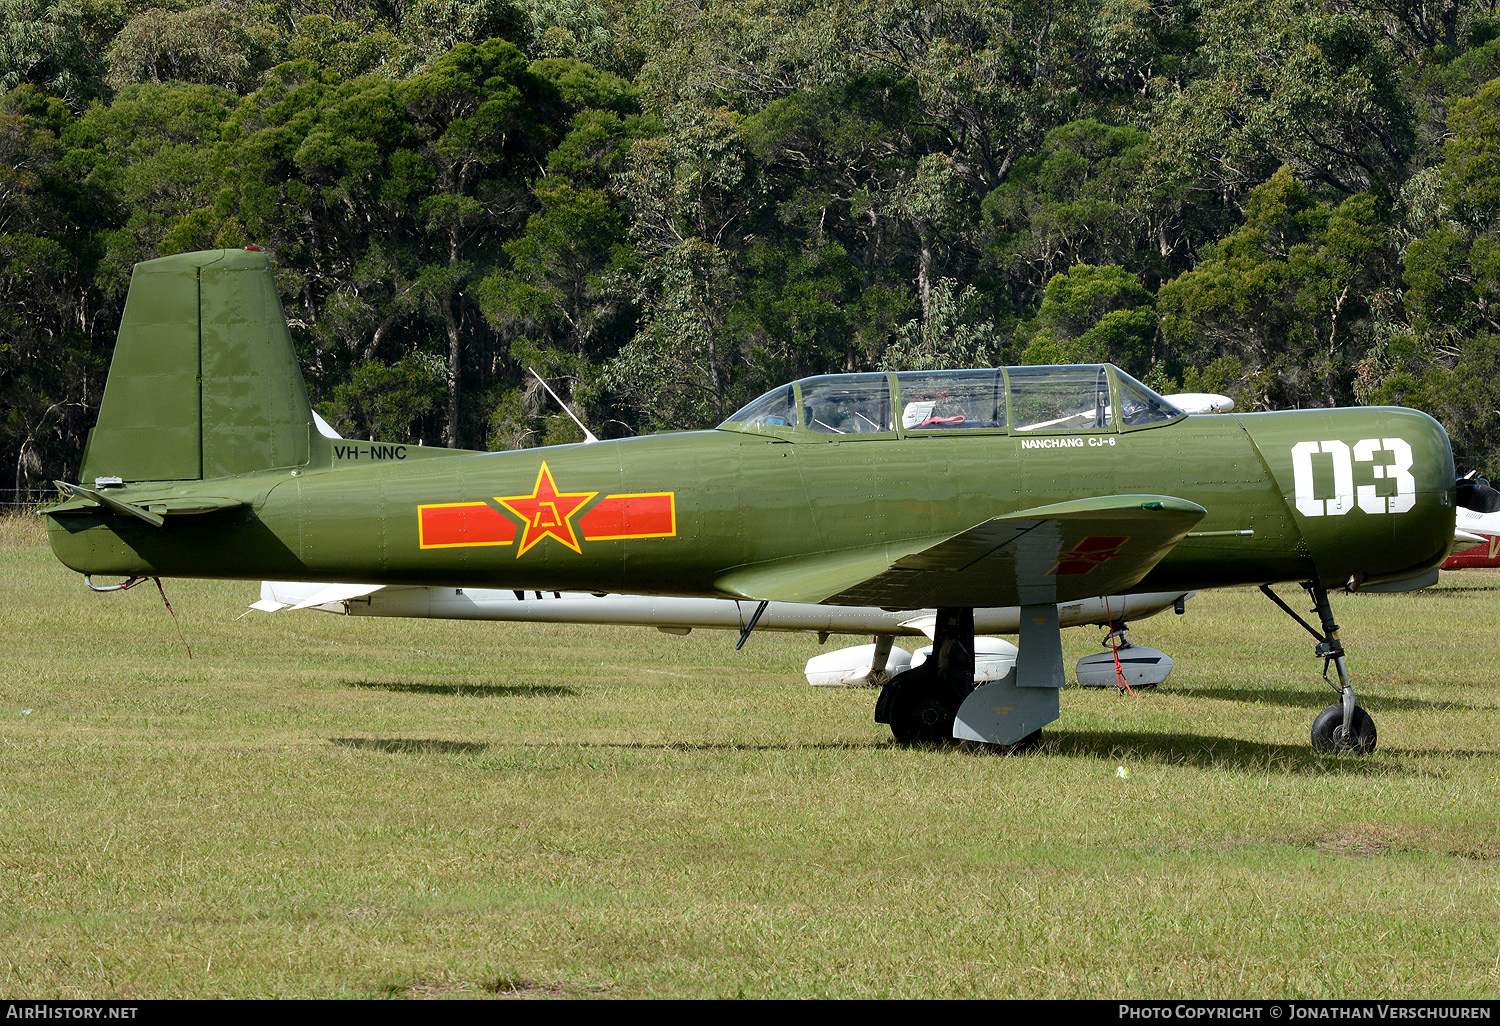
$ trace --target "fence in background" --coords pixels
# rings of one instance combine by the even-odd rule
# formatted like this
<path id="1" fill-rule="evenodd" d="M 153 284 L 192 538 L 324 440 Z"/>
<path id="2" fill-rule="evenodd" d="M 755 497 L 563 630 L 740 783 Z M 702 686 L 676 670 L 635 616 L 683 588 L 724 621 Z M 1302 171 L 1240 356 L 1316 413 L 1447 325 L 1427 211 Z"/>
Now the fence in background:
<path id="1" fill-rule="evenodd" d="M 56 498 L 57 493 L 55 487 L 26 489 L 0 488 L 0 514 L 30 511 L 43 502 Z"/>

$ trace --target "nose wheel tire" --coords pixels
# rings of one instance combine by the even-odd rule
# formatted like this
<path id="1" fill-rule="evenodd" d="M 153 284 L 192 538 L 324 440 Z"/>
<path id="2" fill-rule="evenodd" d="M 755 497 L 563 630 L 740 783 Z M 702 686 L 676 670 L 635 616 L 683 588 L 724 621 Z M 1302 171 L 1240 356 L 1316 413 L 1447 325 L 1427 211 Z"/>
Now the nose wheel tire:
<path id="1" fill-rule="evenodd" d="M 1354 707 L 1348 731 L 1344 727 L 1344 713 L 1342 704 L 1336 703 L 1325 708 L 1314 720 L 1311 730 L 1311 744 L 1316 751 L 1330 753 L 1367 754 L 1376 748 L 1377 733 L 1373 719 L 1359 706 Z"/>

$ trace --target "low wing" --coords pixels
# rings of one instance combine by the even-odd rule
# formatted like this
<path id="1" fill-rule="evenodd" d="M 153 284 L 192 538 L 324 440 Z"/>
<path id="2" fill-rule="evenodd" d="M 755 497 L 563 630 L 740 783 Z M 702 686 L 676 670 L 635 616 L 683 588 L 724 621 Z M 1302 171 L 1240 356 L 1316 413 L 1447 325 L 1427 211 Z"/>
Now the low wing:
<path id="1" fill-rule="evenodd" d="M 838 551 L 818 557 L 740 568 L 717 581 L 723 591 L 746 598 L 895 608 L 1032 605 L 1072 601 L 1102 594 L 1118 594 L 1136 585 L 1207 514 L 1204 508 L 1186 500 L 1163 495 L 1122 495 L 1090 498 L 1023 510 L 988 520 L 946 538 L 911 541 L 905 545 Z"/>

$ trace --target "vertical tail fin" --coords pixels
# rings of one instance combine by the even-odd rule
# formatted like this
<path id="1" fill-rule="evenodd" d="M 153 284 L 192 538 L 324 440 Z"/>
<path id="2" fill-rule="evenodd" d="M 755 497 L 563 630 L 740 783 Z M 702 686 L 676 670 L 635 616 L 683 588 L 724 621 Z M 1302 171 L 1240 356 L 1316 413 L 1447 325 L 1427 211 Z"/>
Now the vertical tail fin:
<path id="1" fill-rule="evenodd" d="M 311 408 L 277 293 L 269 260 L 258 251 L 221 250 L 182 254 L 140 263 L 135 267 L 96 427 L 91 433 L 80 476 L 86 484 L 104 476 L 136 481 L 202 480 L 305 465 L 311 458 L 314 428 Z"/>

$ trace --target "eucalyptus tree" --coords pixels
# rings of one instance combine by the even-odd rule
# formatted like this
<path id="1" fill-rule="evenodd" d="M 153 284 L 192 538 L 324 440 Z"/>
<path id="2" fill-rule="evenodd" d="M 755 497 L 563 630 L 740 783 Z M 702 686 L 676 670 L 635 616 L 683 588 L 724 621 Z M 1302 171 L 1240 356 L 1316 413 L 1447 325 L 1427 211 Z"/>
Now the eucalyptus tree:
<path id="1" fill-rule="evenodd" d="M 1362 367 L 1361 398 L 1368 402 L 1405 403 L 1428 411 L 1448 426 L 1459 462 L 1500 474 L 1500 321 L 1500 137 L 1500 78 L 1452 104 L 1442 164 L 1432 169 L 1425 205 L 1409 204 L 1409 225 L 1416 229 L 1402 255 L 1402 285 L 1388 325 Z"/>
<path id="2" fill-rule="evenodd" d="M 1026 364 L 1112 362 L 1143 379 L 1160 372 L 1156 300 L 1135 275 L 1122 266 L 1077 264 L 1050 279 L 1034 320 L 1023 329 L 1026 346 L 1021 358 Z"/>
<path id="3" fill-rule="evenodd" d="M 756 225 L 756 243 L 746 254 L 746 267 L 753 270 L 746 294 L 754 309 L 756 346 L 784 376 L 799 376 L 823 369 L 862 370 L 871 369 L 897 328 L 931 291 L 942 269 L 938 258 L 966 218 L 952 216 L 966 196 L 937 146 L 941 135 L 925 120 L 914 81 L 884 70 L 797 92 L 774 101 L 744 122 L 745 141 L 756 162 L 764 200 Z M 925 155 L 935 160 L 925 181 L 916 174 Z M 925 236 L 912 229 L 918 223 L 926 229 Z"/>
<path id="4" fill-rule="evenodd" d="M 1218 358 L 1233 357 L 1244 367 L 1239 396 L 1253 409 L 1345 405 L 1353 399 L 1354 377 L 1372 332 L 1371 298 L 1393 274 L 1397 258 L 1373 196 L 1362 192 L 1336 204 L 1320 200 L 1284 167 L 1248 195 L 1245 222 L 1213 246 L 1191 270 L 1164 284 L 1156 295 L 1168 360 L 1174 369 L 1201 368 Z"/>
<path id="5" fill-rule="evenodd" d="M 488 376 L 494 342 L 471 292 L 503 259 L 503 243 L 518 231 L 531 209 L 529 182 L 552 142 L 557 90 L 528 70 L 525 55 L 503 40 L 459 44 L 420 74 L 399 82 L 368 75 L 349 82 L 307 61 L 283 65 L 237 114 L 238 137 L 232 153 L 238 175 L 220 211 L 221 224 L 277 254 L 283 290 L 300 313 L 294 320 L 314 369 L 314 393 L 325 393 L 348 376 L 353 361 L 376 358 L 392 361 L 419 351 L 440 357 L 445 367 L 442 440 L 455 446 L 482 432 L 483 413 L 472 411 L 467 422 L 462 398 L 469 375 Z"/>
<path id="6" fill-rule="evenodd" d="M 668 113 L 664 135 L 635 142 L 614 184 L 630 210 L 632 243 L 639 249 L 641 264 L 630 298 L 642 309 L 641 327 L 606 368 L 605 382 L 652 427 L 706 426 L 727 416 L 736 369 L 744 364 L 742 342 L 728 330 L 727 312 L 741 296 L 733 261 L 742 234 L 759 205 L 758 186 L 737 115 L 724 108 L 709 110 L 684 105 Z"/>
<path id="7" fill-rule="evenodd" d="M 600 390 L 599 370 L 632 337 L 637 319 L 630 283 L 638 270 L 637 252 L 630 240 L 624 199 L 612 186 L 615 176 L 625 168 L 634 142 L 658 137 L 663 129 L 659 120 L 640 111 L 640 92 L 622 78 L 570 58 L 546 58 L 532 63 L 532 71 L 553 85 L 569 131 L 545 158 L 542 174 L 532 183 L 532 212 L 522 232 L 504 243 L 505 260 L 475 288 L 480 308 L 498 339 L 497 361 L 504 365 L 503 394 L 492 399 L 491 444 L 509 447 L 537 442 L 567 420 L 550 425 L 548 419 L 560 414 L 525 371 L 532 369 L 552 380 L 570 379 L 573 398 L 589 401 L 600 431 L 616 415 L 607 390 Z"/>
<path id="8" fill-rule="evenodd" d="M 1411 58 L 1368 18 L 1328 0 L 1206 0 L 1195 28 L 1199 40 L 1180 80 L 1159 84 L 1150 118 L 1159 153 L 1147 173 L 1158 180 L 1188 179 L 1197 187 L 1234 204 L 1285 164 L 1298 179 L 1347 196 L 1363 191 L 1394 195 L 1416 145 L 1414 113 L 1402 86 L 1402 70 Z"/>
<path id="9" fill-rule="evenodd" d="M 276 60 L 276 34 L 239 8 L 218 4 L 201 4 L 178 10 L 160 6 L 150 6 L 132 15 L 114 38 L 106 55 L 107 83 L 115 91 L 133 83 L 181 81 L 221 86 L 242 94 L 253 90 Z"/>
<path id="10" fill-rule="evenodd" d="M 107 310 L 97 309 L 97 294 L 89 288 L 92 268 L 85 196 L 69 178 L 62 137 L 73 121 L 65 104 L 25 85 L 0 95 L 0 455 L 0 488 L 20 492 L 6 499 L 25 499 L 28 490 L 71 472 L 80 453 L 91 408 L 97 401 L 107 349 L 99 341 L 111 328 Z"/>
<path id="11" fill-rule="evenodd" d="M 123 16 L 109 0 L 0 0 L 0 92 L 26 84 L 64 101 L 73 111 L 83 110 L 90 102 L 106 97 L 104 51 L 123 21 Z"/>
<path id="12" fill-rule="evenodd" d="M 128 85 L 109 105 L 95 104 L 74 120 L 66 136 L 67 165 L 74 182 L 94 199 L 89 225 L 99 252 L 98 286 L 107 294 L 122 302 L 134 262 L 170 253 L 213 246 L 212 215 L 227 168 L 222 136 L 238 101 L 231 92 L 216 86 L 171 82 Z"/>
<path id="13" fill-rule="evenodd" d="M 1119 264 L 1160 278 L 1173 247 L 1159 245 L 1167 226 L 1156 214 L 1157 207 L 1140 189 L 1141 176 L 1151 152 L 1149 134 L 1131 126 L 1110 126 L 1093 119 L 1082 119 L 1051 129 L 1036 152 L 1017 161 L 1006 181 L 985 195 L 982 207 L 986 266 L 1005 281 L 1021 304 L 1034 304 L 1049 282 L 1075 264 Z"/>

